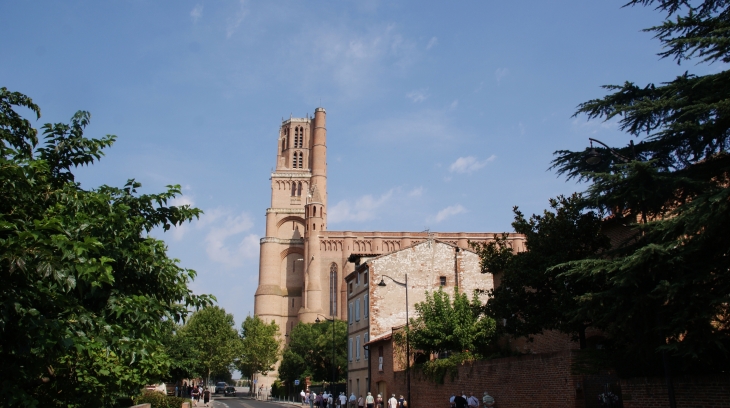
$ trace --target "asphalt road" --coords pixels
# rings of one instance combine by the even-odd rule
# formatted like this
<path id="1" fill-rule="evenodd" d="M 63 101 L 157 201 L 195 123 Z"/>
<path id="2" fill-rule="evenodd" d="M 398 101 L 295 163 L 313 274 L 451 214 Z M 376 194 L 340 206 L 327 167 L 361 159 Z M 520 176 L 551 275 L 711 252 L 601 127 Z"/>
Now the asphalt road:
<path id="1" fill-rule="evenodd" d="M 300 404 L 290 404 L 271 402 L 253 400 L 253 399 L 242 397 L 224 397 L 220 396 L 218 397 L 214 397 L 211 407 L 214 408 L 274 408 L 287 407 L 291 408 L 304 407 Z M 201 401 L 197 407 L 202 407 L 203 405 Z"/>

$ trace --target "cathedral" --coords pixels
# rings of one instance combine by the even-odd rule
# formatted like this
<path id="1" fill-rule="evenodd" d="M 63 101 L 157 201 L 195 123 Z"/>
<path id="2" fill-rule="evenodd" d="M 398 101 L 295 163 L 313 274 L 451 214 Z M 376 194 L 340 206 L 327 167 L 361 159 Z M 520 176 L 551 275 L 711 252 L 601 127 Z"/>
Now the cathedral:
<path id="1" fill-rule="evenodd" d="M 449 232 L 426 232 L 330 231 L 327 227 L 328 200 L 327 193 L 327 144 L 326 111 L 320 107 L 315 110 L 313 117 L 291 118 L 283 121 L 279 130 L 275 171 L 271 175 L 271 206 L 266 211 L 266 232 L 260 243 L 259 283 L 255 296 L 255 314 L 267 322 L 274 321 L 280 326 L 282 338 L 299 322 L 313 323 L 319 316 L 346 320 L 348 311 L 345 277 L 355 269 L 355 264 L 347 260 L 362 257 L 371 257 L 398 251 L 429 239 L 435 239 L 467 250 L 469 242 L 484 242 L 492 239 L 495 233 Z M 510 234 L 514 250 L 521 251 L 524 244 L 521 235 Z M 259 384 L 267 387 L 276 373 L 272 373 L 268 379 L 260 378 Z"/>

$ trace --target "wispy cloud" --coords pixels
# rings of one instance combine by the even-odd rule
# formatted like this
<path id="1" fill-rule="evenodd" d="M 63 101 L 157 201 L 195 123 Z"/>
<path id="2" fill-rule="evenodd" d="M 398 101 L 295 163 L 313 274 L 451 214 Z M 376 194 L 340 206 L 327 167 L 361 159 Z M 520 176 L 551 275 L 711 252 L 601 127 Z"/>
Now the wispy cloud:
<path id="1" fill-rule="evenodd" d="M 449 110 L 453 111 L 454 109 L 455 111 L 459 104 L 458 100 L 454 100 L 449 106 Z"/>
<path id="2" fill-rule="evenodd" d="M 423 110 L 404 115 L 398 115 L 390 118 L 377 120 L 368 123 L 366 127 L 362 129 L 362 134 L 374 139 L 385 141 L 419 140 L 419 143 L 428 142 L 444 142 L 462 136 L 458 123 L 454 123 L 450 109 L 423 109 Z"/>
<path id="3" fill-rule="evenodd" d="M 245 259 L 253 259 L 258 255 L 259 249 L 259 237 L 254 234 L 242 235 L 254 225 L 247 213 L 242 213 L 237 215 L 227 214 L 223 211 L 217 211 L 215 217 L 216 223 L 210 227 L 205 239 L 207 256 L 213 261 L 222 264 L 226 267 L 234 267 L 241 266 Z"/>
<path id="4" fill-rule="evenodd" d="M 495 78 L 498 85 L 501 83 L 502 79 L 506 77 L 509 73 L 509 70 L 506 68 L 497 68 L 495 72 Z"/>
<path id="5" fill-rule="evenodd" d="M 453 173 L 471 173 L 484 167 L 489 163 L 496 159 L 496 155 L 492 155 L 484 160 L 480 161 L 473 156 L 460 157 L 453 163 L 449 166 L 449 171 Z"/>
<path id="6" fill-rule="evenodd" d="M 425 190 L 423 187 L 419 187 L 410 191 L 407 195 L 410 197 L 418 197 L 422 196 Z"/>
<path id="7" fill-rule="evenodd" d="M 427 51 L 438 44 L 438 40 L 437 37 L 433 36 L 429 41 L 426 47 Z"/>
<path id="8" fill-rule="evenodd" d="M 354 203 L 349 200 L 342 200 L 335 205 L 329 208 L 328 220 L 333 223 L 348 221 L 361 222 L 374 219 L 378 210 L 390 200 L 396 189 L 391 189 L 386 193 L 377 198 L 368 194 L 356 199 Z"/>
<path id="9" fill-rule="evenodd" d="M 239 5 L 238 9 L 231 18 L 229 18 L 226 28 L 226 34 L 227 38 L 231 38 L 241 24 L 249 13 L 246 2 L 246 0 L 239 0 Z"/>
<path id="10" fill-rule="evenodd" d="M 428 89 L 423 89 L 419 90 L 415 90 L 410 92 L 406 94 L 406 97 L 410 99 L 414 102 L 421 102 L 425 101 L 428 97 L 426 93 Z"/>
<path id="11" fill-rule="evenodd" d="M 449 206 L 439 211 L 433 219 L 437 223 L 456 215 L 467 212 L 466 208 L 459 204 Z"/>
<path id="12" fill-rule="evenodd" d="M 197 23 L 198 20 L 202 17 L 203 9 L 203 5 L 199 4 L 198 4 L 191 10 L 190 15 L 193 20 L 193 23 Z"/>

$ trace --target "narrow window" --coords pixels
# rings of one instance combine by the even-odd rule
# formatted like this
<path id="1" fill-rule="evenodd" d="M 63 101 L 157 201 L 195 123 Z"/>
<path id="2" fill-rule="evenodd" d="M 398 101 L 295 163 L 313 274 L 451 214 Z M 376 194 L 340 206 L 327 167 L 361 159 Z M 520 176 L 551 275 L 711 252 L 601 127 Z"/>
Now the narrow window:
<path id="1" fill-rule="evenodd" d="M 445 276 L 441 276 L 440 279 L 440 286 L 446 286 L 446 278 Z"/>
<path id="2" fill-rule="evenodd" d="M 349 293 L 352 294 L 353 290 L 353 284 L 351 283 L 349 283 Z"/>
<path id="3" fill-rule="evenodd" d="M 349 303 L 348 312 L 348 323 L 351 324 L 353 323 L 353 303 Z"/>
<path id="4" fill-rule="evenodd" d="M 291 196 L 295 196 L 296 192 L 296 183 L 294 182 L 292 183 L 291 192 Z"/>
<path id="5" fill-rule="evenodd" d="M 313 206 L 313 216 L 317 217 L 316 216 L 316 207 Z"/>
<path id="6" fill-rule="evenodd" d="M 360 359 L 360 338 L 359 334 L 356 338 L 356 360 L 359 361 Z"/>
<path id="7" fill-rule="evenodd" d="M 300 182 L 298 182 L 297 195 L 297 196 L 301 196 L 302 188 L 302 183 Z"/>
<path id="8" fill-rule="evenodd" d="M 355 303 L 355 321 L 360 321 L 360 299 L 358 298 Z"/>
<path id="9" fill-rule="evenodd" d="M 316 226 L 317 225 L 313 224 L 313 230 L 316 230 Z"/>
<path id="10" fill-rule="evenodd" d="M 353 351 L 352 353 L 353 345 L 353 339 L 351 338 L 349 338 L 348 351 L 349 361 L 353 361 Z"/>
<path id="11" fill-rule="evenodd" d="M 336 264 L 332 263 L 330 267 L 330 316 L 336 316 L 337 312 L 337 276 L 338 268 Z"/>
<path id="12" fill-rule="evenodd" d="M 296 299 L 292 298 L 292 308 L 294 308 L 295 304 L 295 300 Z"/>
<path id="13" fill-rule="evenodd" d="M 366 333 L 364 335 L 364 359 L 367 360 L 369 359 L 369 346 L 366 346 L 369 340 L 369 335 L 370 334 Z"/>
<path id="14" fill-rule="evenodd" d="M 369 294 L 365 294 L 364 297 L 364 309 L 363 311 L 364 317 L 368 317 L 369 315 Z"/>

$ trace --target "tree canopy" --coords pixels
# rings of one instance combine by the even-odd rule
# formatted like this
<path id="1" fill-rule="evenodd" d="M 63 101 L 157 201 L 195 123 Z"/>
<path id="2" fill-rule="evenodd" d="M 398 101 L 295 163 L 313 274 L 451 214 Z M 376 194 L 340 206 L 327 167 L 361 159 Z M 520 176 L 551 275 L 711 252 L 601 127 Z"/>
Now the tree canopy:
<path id="1" fill-rule="evenodd" d="M 180 330 L 180 335 L 187 343 L 193 346 L 188 352 L 194 355 L 195 371 L 210 379 L 211 374 L 229 371 L 233 368 L 234 361 L 241 351 L 241 342 L 236 330 L 233 316 L 218 306 L 208 306 L 194 313 L 189 320 Z"/>
<path id="2" fill-rule="evenodd" d="M 723 370 L 727 367 L 730 347 L 730 233 L 730 157 L 727 153 L 730 120 L 730 73 L 720 64 L 714 73 L 698 75 L 687 72 L 667 82 L 638 85 L 631 82 L 605 86 L 609 95 L 580 104 L 576 114 L 584 114 L 590 119 L 619 119 L 620 128 L 639 141 L 623 146 L 596 147 L 582 151 L 559 150 L 552 165 L 559 173 L 589 183 L 584 202 L 586 207 L 607 213 L 616 224 L 632 228 L 636 233 L 601 258 L 568 262 L 564 276 L 595 288 L 580 295 L 573 320 L 589 320 L 612 339 L 613 346 L 636 372 L 647 373 L 662 366 L 656 360 L 661 351 L 670 355 L 682 370 Z M 668 17 L 661 25 L 648 28 L 665 47 L 660 57 L 699 64 L 730 61 L 729 2 L 713 0 L 690 2 L 678 0 L 633 0 L 628 5 L 654 5 Z M 595 286 L 596 282 L 610 282 L 605 286 Z M 587 154 L 595 159 L 587 163 Z"/>
<path id="3" fill-rule="evenodd" d="M 273 320 L 270 324 L 266 324 L 259 316 L 247 316 L 241 326 L 241 340 L 240 355 L 237 363 L 237 367 L 244 377 L 251 378 L 254 373 L 261 373 L 265 375 L 273 369 L 280 355 L 280 350 L 279 327 Z"/>
<path id="4" fill-rule="evenodd" d="M 593 322 L 584 316 L 577 319 L 570 318 L 578 303 L 576 297 L 586 292 L 605 286 L 605 282 L 580 280 L 560 274 L 564 271 L 554 266 L 570 261 L 597 257 L 611 246 L 608 237 L 601 232 L 602 222 L 600 215 L 593 211 L 584 211 L 580 194 L 568 197 L 560 196 L 549 201 L 550 209 L 544 211 L 542 215 L 533 215 L 528 219 L 515 207 L 515 218 L 512 225 L 516 232 L 524 235 L 526 251 L 515 253 L 506 237 L 495 236 L 495 240 L 482 244 L 472 244 L 473 248 L 480 254 L 482 273 L 490 272 L 499 275 L 500 285 L 491 291 L 487 309 L 490 316 L 505 324 L 499 326 L 501 331 L 516 337 L 525 336 L 529 337 L 547 330 L 558 330 L 572 335 L 580 341 L 581 349 L 586 347 L 586 330 Z"/>
<path id="5" fill-rule="evenodd" d="M 187 206 L 167 206 L 168 201 L 181 194 L 179 186 L 169 186 L 165 192 L 157 194 L 138 194 L 139 183 L 131 179 L 123 188 L 105 186 L 85 190 L 74 180 L 74 167 L 93 164 L 115 140 L 114 135 L 98 139 L 86 139 L 82 134 L 90 119 L 89 112 L 78 111 L 68 124 L 47 124 L 42 127 L 43 142 L 39 143 L 38 131 L 15 110 L 25 107 L 39 119 L 41 109 L 27 96 L 0 87 L 0 271 L 3 283 L 0 287 L 0 406 L 94 407 L 111 405 L 116 397 L 135 394 L 143 384 L 158 381 L 168 370 L 169 362 L 161 342 L 164 320 L 182 321 L 191 309 L 211 303 L 212 297 L 193 295 L 187 284 L 196 276 L 194 271 L 180 267 L 177 260 L 168 258 L 165 243 L 148 235 L 153 228 L 169 229 L 199 216 L 200 210 Z"/>
<path id="6" fill-rule="evenodd" d="M 289 343 L 284 350 L 279 370 L 279 378 L 283 381 L 291 381 L 309 376 L 315 382 L 324 381 L 331 382 L 332 376 L 333 323 L 329 321 L 323 321 L 319 323 L 298 323 L 289 334 Z M 347 376 L 347 322 L 335 319 L 334 324 L 335 338 L 334 342 L 335 350 L 335 377 L 337 381 L 345 381 Z"/>

